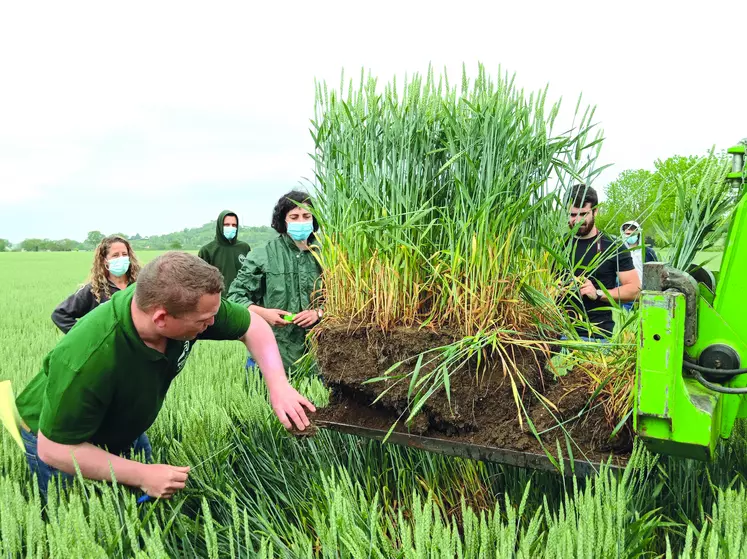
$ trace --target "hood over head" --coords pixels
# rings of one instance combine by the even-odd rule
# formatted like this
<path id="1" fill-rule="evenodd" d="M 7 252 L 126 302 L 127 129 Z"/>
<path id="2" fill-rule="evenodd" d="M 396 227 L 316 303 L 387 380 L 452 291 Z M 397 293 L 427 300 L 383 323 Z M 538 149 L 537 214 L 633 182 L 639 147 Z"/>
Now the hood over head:
<path id="1" fill-rule="evenodd" d="M 624 233 L 625 229 L 630 228 L 631 226 L 635 228 L 636 230 L 640 232 L 642 230 L 640 225 L 637 221 L 632 220 L 628 221 L 627 221 L 621 225 L 620 230 L 620 234 Z"/>
<path id="2" fill-rule="evenodd" d="M 631 227 L 634 228 L 638 236 L 638 244 L 643 244 L 643 233 L 642 229 L 640 225 L 637 221 L 631 220 L 622 224 L 620 228 L 620 237 L 625 240 L 625 230 Z"/>
<path id="3" fill-rule="evenodd" d="M 236 236 L 230 240 L 226 238 L 223 232 L 223 222 L 226 216 L 230 215 L 236 217 L 237 227 L 239 226 L 239 220 L 238 216 L 235 212 L 228 210 L 223 210 L 220 214 L 217 220 L 216 227 L 216 240 L 221 244 L 228 245 L 232 245 L 236 243 L 238 239 L 238 230 Z"/>

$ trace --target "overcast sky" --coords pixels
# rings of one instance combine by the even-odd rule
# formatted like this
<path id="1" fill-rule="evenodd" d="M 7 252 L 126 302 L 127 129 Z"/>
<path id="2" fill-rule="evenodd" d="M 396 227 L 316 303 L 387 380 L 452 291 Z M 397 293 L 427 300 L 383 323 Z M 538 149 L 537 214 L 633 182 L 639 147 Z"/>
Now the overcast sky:
<path id="1" fill-rule="evenodd" d="M 747 2 L 592 1 L 518 2 L 310 1 L 296 5 L 277 2 L 74 2 L 0 2 L 0 237 L 16 242 L 28 237 L 84 239 L 88 231 L 160 234 L 204 224 L 224 209 L 236 210 L 244 224 L 268 224 L 275 199 L 311 174 L 309 120 L 312 116 L 315 77 L 338 85 L 341 68 L 356 78 L 364 67 L 382 80 L 427 69 L 429 62 L 457 77 L 463 61 L 473 74 L 480 60 L 490 69 L 516 72 L 518 84 L 532 90 L 550 83 L 550 99 L 564 98 L 565 113 L 573 111 L 578 93 L 597 107 L 596 117 L 607 136 L 600 159 L 616 165 L 594 184 L 600 188 L 625 168 L 651 168 L 654 160 L 676 154 L 703 154 L 713 145 L 724 149 L 747 135 L 747 112 L 744 105 L 747 51 L 743 37 Z"/>

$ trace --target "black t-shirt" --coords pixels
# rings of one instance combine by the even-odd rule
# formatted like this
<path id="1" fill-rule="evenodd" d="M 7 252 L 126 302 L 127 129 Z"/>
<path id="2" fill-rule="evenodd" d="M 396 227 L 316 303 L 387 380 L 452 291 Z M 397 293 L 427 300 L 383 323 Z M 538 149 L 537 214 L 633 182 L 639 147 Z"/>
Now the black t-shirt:
<path id="1" fill-rule="evenodd" d="M 617 278 L 618 272 L 635 270 L 632 258 L 629 252 L 613 246 L 614 242 L 601 231 L 598 236 L 588 239 L 573 238 L 573 272 L 576 277 L 582 276 L 591 280 L 597 289 L 601 289 L 600 284 L 608 290 L 617 287 Z M 609 301 L 593 300 L 585 296 L 580 298 L 581 303 L 587 314 L 590 323 L 597 325 L 604 332 L 611 334 L 614 324 Z M 578 334 L 584 336 L 590 336 L 590 332 L 585 328 L 578 328 Z"/>

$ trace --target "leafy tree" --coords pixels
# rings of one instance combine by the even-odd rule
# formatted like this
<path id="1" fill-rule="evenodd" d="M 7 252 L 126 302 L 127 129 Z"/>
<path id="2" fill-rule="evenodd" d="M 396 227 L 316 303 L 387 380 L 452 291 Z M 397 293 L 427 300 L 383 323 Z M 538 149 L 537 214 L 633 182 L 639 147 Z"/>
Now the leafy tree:
<path id="1" fill-rule="evenodd" d="M 182 249 L 182 245 L 180 241 L 176 240 L 174 240 L 169 244 L 169 248 L 173 249 L 178 250 Z"/>
<path id="2" fill-rule="evenodd" d="M 625 170 L 612 182 L 606 188 L 606 194 L 607 200 L 603 203 L 598 220 L 599 227 L 616 236 L 622 223 L 633 219 L 639 222 L 645 228 L 647 219 L 649 216 L 653 194 L 652 190 L 653 180 L 652 182 L 653 173 L 644 169 Z"/>
<path id="3" fill-rule="evenodd" d="M 81 243 L 71 239 L 62 239 L 54 242 L 55 248 L 50 250 L 67 251 L 71 251 L 78 250 L 82 247 Z"/>
<path id="4" fill-rule="evenodd" d="M 682 156 L 676 155 L 664 160 L 659 159 L 654 162 L 655 172 L 642 169 L 624 171 L 605 188 L 606 200 L 602 205 L 598 221 L 598 226 L 610 234 L 617 235 L 621 224 L 629 220 L 636 220 L 641 224 L 647 237 L 653 234 L 655 223 L 661 230 L 671 230 L 675 218 L 675 207 L 678 188 L 683 187 L 697 190 L 707 166 L 702 164 L 705 158 L 696 156 Z M 723 153 L 714 157 L 722 159 L 727 156 Z"/>
<path id="5" fill-rule="evenodd" d="M 46 251 L 69 251 L 78 250 L 83 247 L 79 242 L 71 239 L 53 240 L 47 239 L 29 238 L 31 239 L 26 239 L 20 243 L 20 248 L 25 251 L 33 252 Z"/>
<path id="6" fill-rule="evenodd" d="M 678 179 L 682 180 L 687 188 L 691 190 L 696 189 L 702 180 L 706 165 L 698 164 L 704 160 L 700 157 L 692 156 L 685 157 L 676 155 L 663 161 L 658 159 L 655 163 L 656 170 L 651 185 L 651 204 L 659 203 L 655 211 L 657 224 L 667 230 L 671 229 L 672 221 L 675 217 L 674 212 L 676 202 Z"/>
<path id="7" fill-rule="evenodd" d="M 45 242 L 44 240 L 36 238 L 32 238 L 23 240 L 20 244 L 22 250 L 32 252 L 37 252 L 40 250 L 44 250 Z"/>
<path id="8" fill-rule="evenodd" d="M 92 231 L 88 233 L 85 244 L 92 248 L 98 245 L 105 237 L 105 235 L 99 231 Z"/>
<path id="9" fill-rule="evenodd" d="M 711 156 L 700 161 L 697 168 L 683 175 L 674 175 L 673 180 L 676 186 L 670 228 L 656 226 L 661 237 L 670 249 L 668 259 L 672 265 L 679 269 L 685 270 L 693 262 L 698 251 L 711 249 L 725 236 L 736 201 L 731 184 L 727 182 L 726 177 L 730 169 L 730 164 L 721 157 Z M 690 181 L 693 175 L 699 176 L 699 181 L 694 189 Z"/>
<path id="10" fill-rule="evenodd" d="M 5 239 L 0 239 L 0 252 L 3 252 L 7 250 L 11 245 L 9 241 Z"/>

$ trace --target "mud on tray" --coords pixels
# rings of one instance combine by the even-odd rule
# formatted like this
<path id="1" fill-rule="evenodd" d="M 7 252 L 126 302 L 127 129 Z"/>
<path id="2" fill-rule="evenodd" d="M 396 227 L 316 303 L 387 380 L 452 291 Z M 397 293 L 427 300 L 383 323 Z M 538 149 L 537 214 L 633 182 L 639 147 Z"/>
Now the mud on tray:
<path id="1" fill-rule="evenodd" d="M 317 356 L 325 382 L 332 392 L 329 406 L 318 410 L 313 419 L 325 420 L 387 430 L 397 421 L 397 431 L 525 452 L 543 453 L 542 447 L 525 421 L 520 425 L 511 382 L 500 361 L 489 364 L 482 374 L 476 375 L 476 362 L 450 375 L 451 403 L 443 390 L 432 395 L 409 426 L 403 423 L 409 414 L 407 396 L 408 384 L 406 380 L 391 388 L 376 404 L 371 404 L 391 383 L 382 382 L 363 384 L 367 379 L 383 375 L 393 364 L 430 349 L 452 343 L 455 338 L 449 334 L 402 328 L 386 333 L 372 329 L 350 332 L 345 327 L 325 330 L 319 337 Z M 588 392 L 575 381 L 573 371 L 560 381 L 552 380 L 552 374 L 543 373 L 545 362 L 543 353 L 514 345 L 512 358 L 525 381 L 559 408 L 551 414 L 528 386 L 517 385 L 519 396 L 538 432 L 548 431 L 541 435 L 544 444 L 555 452 L 557 437 L 565 450 L 565 439 L 553 414 L 559 419 L 580 449 L 574 446 L 574 455 L 580 459 L 582 454 L 592 460 L 604 460 L 611 453 L 624 462 L 632 449 L 632 433 L 625 427 L 611 440 L 612 427 L 608 424 L 601 406 L 590 405 Z M 411 372 L 414 364 L 404 364 L 401 372 Z"/>

